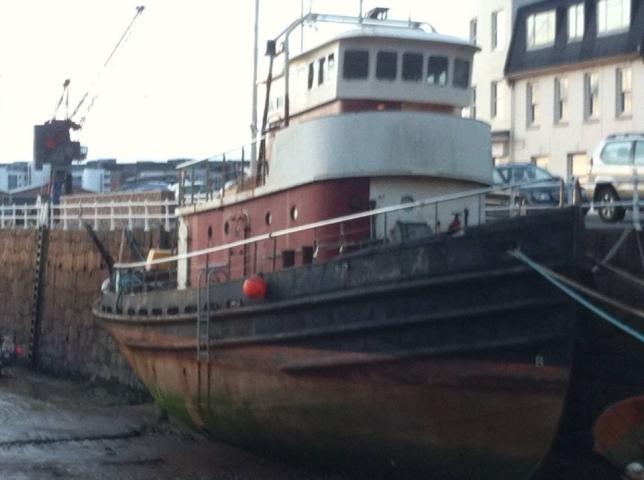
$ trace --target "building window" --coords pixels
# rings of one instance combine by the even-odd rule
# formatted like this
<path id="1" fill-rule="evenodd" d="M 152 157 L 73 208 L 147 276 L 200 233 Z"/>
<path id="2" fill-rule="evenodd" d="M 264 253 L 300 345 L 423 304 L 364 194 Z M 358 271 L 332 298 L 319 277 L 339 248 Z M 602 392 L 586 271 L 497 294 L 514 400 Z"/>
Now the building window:
<path id="1" fill-rule="evenodd" d="M 470 42 L 474 44 L 477 44 L 477 31 L 478 29 L 477 18 L 474 18 L 470 20 L 470 31 L 469 29 L 470 34 L 469 39 L 470 37 Z"/>
<path id="2" fill-rule="evenodd" d="M 397 60 L 398 56 L 396 52 L 379 51 L 377 54 L 376 73 L 376 78 L 383 80 L 395 80 L 397 75 Z"/>
<path id="3" fill-rule="evenodd" d="M 539 112 L 538 85 L 535 83 L 527 83 L 526 87 L 527 121 L 527 126 L 529 127 L 534 126 L 538 124 L 539 116 Z"/>
<path id="4" fill-rule="evenodd" d="M 420 81 L 422 77 L 423 61 L 423 55 L 415 53 L 403 53 L 403 65 L 402 74 L 403 80 L 408 81 Z"/>
<path id="5" fill-rule="evenodd" d="M 568 178 L 582 176 L 588 174 L 590 167 L 589 156 L 585 153 L 573 153 L 568 155 L 568 163 L 567 168 Z"/>
<path id="6" fill-rule="evenodd" d="M 597 26 L 599 34 L 628 29 L 630 24 L 631 10 L 631 0 L 598 0 L 597 5 Z"/>
<path id="7" fill-rule="evenodd" d="M 556 14 L 556 10 L 550 10 L 548 11 L 539 13 L 528 16 L 527 21 L 527 48 L 536 48 L 554 44 L 555 36 Z"/>
<path id="8" fill-rule="evenodd" d="M 582 40 L 584 33 L 584 3 L 579 3 L 574 5 L 573 5 L 568 8 L 568 17 L 567 21 L 568 31 L 568 41 Z"/>
<path id="9" fill-rule="evenodd" d="M 427 76 L 427 83 L 431 85 L 443 86 L 447 84 L 448 66 L 448 60 L 446 57 L 430 56 L 428 61 Z"/>
<path id="10" fill-rule="evenodd" d="M 369 67 L 369 52 L 365 50 L 347 50 L 344 54 L 343 74 L 343 78 L 348 80 L 357 79 L 365 79 L 368 77 Z"/>
<path id="11" fill-rule="evenodd" d="M 618 117 L 631 115 L 632 111 L 632 72 L 630 67 L 624 68 L 616 68 L 616 114 Z"/>
<path id="12" fill-rule="evenodd" d="M 470 80 L 470 62 L 466 60 L 459 59 L 455 59 L 454 64 L 453 82 L 454 86 L 460 88 L 464 89 L 468 88 Z"/>
<path id="13" fill-rule="evenodd" d="M 326 57 L 323 57 L 318 60 L 318 85 L 322 85 L 324 82 L 326 68 L 325 70 Z"/>
<path id="14" fill-rule="evenodd" d="M 17 175 L 9 175 L 8 178 L 8 189 L 10 190 L 18 188 L 18 179 Z"/>
<path id="15" fill-rule="evenodd" d="M 490 118 L 496 118 L 498 111 L 498 81 L 491 81 L 490 100 Z"/>
<path id="16" fill-rule="evenodd" d="M 568 119 L 568 79 L 565 77 L 555 77 L 554 82 L 554 123 L 556 124 L 564 122 Z"/>
<path id="17" fill-rule="evenodd" d="M 584 119 L 588 120 L 597 118 L 599 114 L 599 75 L 596 73 L 586 73 L 584 76 Z"/>
<path id="18" fill-rule="evenodd" d="M 546 170 L 548 170 L 549 162 L 549 157 L 544 155 L 539 155 L 541 156 L 535 156 L 531 158 L 531 163 L 536 166 Z"/>
<path id="19" fill-rule="evenodd" d="M 504 12 L 501 10 L 492 12 L 491 17 L 491 47 L 493 51 L 503 44 L 504 40 Z"/>

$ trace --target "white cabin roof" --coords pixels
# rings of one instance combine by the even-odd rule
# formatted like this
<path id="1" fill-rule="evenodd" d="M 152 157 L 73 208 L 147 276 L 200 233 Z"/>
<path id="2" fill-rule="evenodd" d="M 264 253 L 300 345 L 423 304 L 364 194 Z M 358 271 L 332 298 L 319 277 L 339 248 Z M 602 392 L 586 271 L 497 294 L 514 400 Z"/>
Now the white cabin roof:
<path id="1" fill-rule="evenodd" d="M 322 41 L 292 56 L 290 61 L 296 61 L 301 57 L 334 43 L 347 39 L 356 39 L 360 38 L 377 39 L 387 39 L 409 41 L 415 41 L 462 47 L 476 51 L 481 49 L 466 39 L 450 35 L 441 34 L 436 32 L 430 32 L 417 28 L 406 28 L 370 25 L 365 25 L 360 27 L 336 33 L 326 38 Z"/>

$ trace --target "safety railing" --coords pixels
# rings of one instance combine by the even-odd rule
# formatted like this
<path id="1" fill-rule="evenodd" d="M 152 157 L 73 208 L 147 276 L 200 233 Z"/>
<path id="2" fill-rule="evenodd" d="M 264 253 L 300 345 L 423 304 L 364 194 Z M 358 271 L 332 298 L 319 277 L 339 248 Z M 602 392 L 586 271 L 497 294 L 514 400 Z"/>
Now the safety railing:
<path id="1" fill-rule="evenodd" d="M 37 202 L 33 204 L 22 204 L 0 205 L 0 228 L 35 228 L 45 225 L 52 229 L 61 229 L 66 230 L 83 228 L 83 223 L 88 223 L 96 230 L 114 230 L 122 228 L 149 230 L 154 227 L 161 226 L 168 232 L 176 226 L 176 213 L 177 201 L 168 199 L 158 201 L 145 200 L 141 201 L 113 202 L 100 202 L 96 200 L 89 202 L 66 203 L 55 205 L 45 202 Z"/>
<path id="2" fill-rule="evenodd" d="M 215 267 L 225 272 L 222 278 L 227 279 L 241 278 L 254 273 L 269 272 L 293 266 L 321 262 L 343 253 L 357 251 L 369 246 L 409 240 L 437 234 L 458 235 L 471 226 L 487 221 L 490 194 L 504 195 L 506 191 L 519 188 L 518 184 L 509 186 L 484 188 L 384 207 L 261 234 L 248 238 L 243 238 L 224 244 L 155 260 L 114 265 L 119 278 L 144 277 L 144 272 L 164 267 L 169 263 L 180 272 L 177 281 L 178 286 L 196 285 L 198 274 L 202 269 Z M 503 208 L 507 215 L 523 213 L 511 205 L 492 207 L 497 213 Z M 127 293 L 127 286 L 121 285 L 116 281 L 111 287 Z M 230 231 L 236 231 L 232 225 Z"/>

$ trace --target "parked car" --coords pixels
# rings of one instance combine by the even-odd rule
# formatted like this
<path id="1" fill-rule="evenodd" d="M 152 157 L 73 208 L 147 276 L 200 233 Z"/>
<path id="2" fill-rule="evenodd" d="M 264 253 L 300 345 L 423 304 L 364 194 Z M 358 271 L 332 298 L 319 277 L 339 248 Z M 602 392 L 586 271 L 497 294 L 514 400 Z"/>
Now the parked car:
<path id="1" fill-rule="evenodd" d="M 628 207 L 624 205 L 610 205 L 622 201 L 632 201 L 634 189 L 634 179 L 644 175 L 644 133 L 629 133 L 625 134 L 610 135 L 600 142 L 591 157 L 589 174 L 582 178 L 582 186 L 590 198 L 605 205 L 596 209 L 602 221 L 613 222 L 622 220 Z M 644 198 L 644 176 L 638 183 L 637 191 L 640 197 Z"/>
<path id="2" fill-rule="evenodd" d="M 508 201 L 515 206 L 550 207 L 558 206 L 560 202 L 561 178 L 553 175 L 546 170 L 529 163 L 513 163 L 496 166 L 494 174 L 494 186 L 513 185 L 519 185 L 509 195 Z M 572 188 L 570 184 L 564 184 L 564 191 L 565 195 L 564 203 L 569 204 L 572 200 Z"/>

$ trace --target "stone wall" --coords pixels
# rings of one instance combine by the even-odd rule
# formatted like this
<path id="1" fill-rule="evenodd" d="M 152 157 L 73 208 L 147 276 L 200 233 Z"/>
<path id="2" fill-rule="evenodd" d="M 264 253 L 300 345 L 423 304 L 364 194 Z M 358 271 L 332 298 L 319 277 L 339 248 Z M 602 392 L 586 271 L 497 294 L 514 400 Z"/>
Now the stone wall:
<path id="1" fill-rule="evenodd" d="M 55 231 L 49 231 L 42 282 L 42 312 L 36 356 L 39 369 L 62 375 L 112 382 L 135 388 L 143 388 L 111 339 L 91 312 L 91 307 L 99 295 L 101 283 L 109 275 L 100 255 L 85 230 Z M 0 271 L 0 333 L 12 335 L 19 344 L 28 346 L 30 337 L 32 299 L 37 241 L 37 232 L 32 230 L 15 230 L 0 230 L 0 257 L 3 267 Z M 118 256 L 122 239 L 122 231 L 96 233 L 114 257 Z M 135 231 L 135 237 L 143 252 L 159 244 L 161 234 L 158 229 L 149 232 Z M 125 243 L 123 261 L 133 260 L 133 254 Z"/>
<path id="2" fill-rule="evenodd" d="M 13 336 L 19 345 L 27 345 L 30 337 L 31 315 L 37 234 L 35 230 L 11 229 L 0 229 L 0 334 Z"/>

